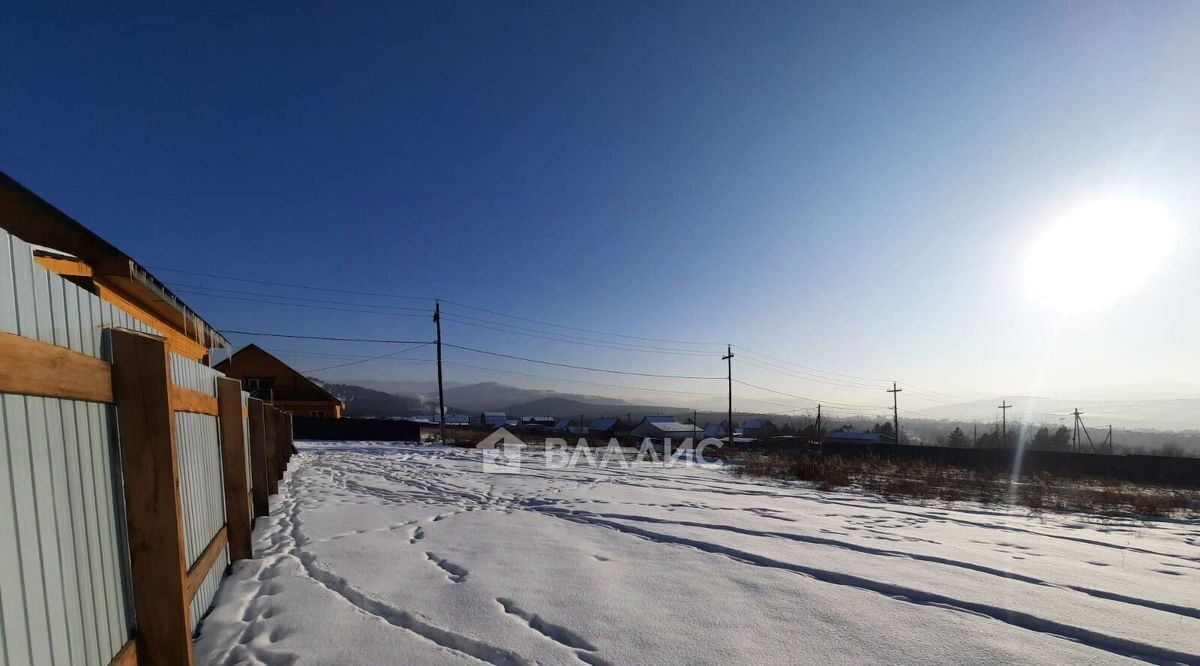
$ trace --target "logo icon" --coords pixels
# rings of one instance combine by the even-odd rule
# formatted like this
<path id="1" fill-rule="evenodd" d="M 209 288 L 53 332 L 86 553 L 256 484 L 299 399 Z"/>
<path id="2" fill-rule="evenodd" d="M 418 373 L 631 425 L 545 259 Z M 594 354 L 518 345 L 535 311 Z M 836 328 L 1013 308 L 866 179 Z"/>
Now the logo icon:
<path id="1" fill-rule="evenodd" d="M 484 473 L 512 474 L 519 473 L 521 469 L 521 450 L 527 446 L 521 439 L 502 426 L 474 446 L 482 451 L 482 464 Z"/>

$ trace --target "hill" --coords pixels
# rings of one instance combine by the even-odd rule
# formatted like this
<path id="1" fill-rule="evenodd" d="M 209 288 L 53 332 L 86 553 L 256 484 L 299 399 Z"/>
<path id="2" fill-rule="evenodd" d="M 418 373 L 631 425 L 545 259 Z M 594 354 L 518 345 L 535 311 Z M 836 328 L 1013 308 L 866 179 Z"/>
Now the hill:
<path id="1" fill-rule="evenodd" d="M 346 384 L 324 384 L 325 389 L 344 402 L 345 408 L 345 415 L 349 417 L 392 416 L 406 416 L 422 407 L 421 399 L 411 396 L 392 394 L 359 386 Z"/>

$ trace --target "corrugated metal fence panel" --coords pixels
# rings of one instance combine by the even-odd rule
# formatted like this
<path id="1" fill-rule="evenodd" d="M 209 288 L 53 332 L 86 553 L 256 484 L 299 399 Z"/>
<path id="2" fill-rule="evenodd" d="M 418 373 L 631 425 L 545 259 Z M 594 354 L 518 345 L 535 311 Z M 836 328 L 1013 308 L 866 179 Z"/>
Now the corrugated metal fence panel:
<path id="1" fill-rule="evenodd" d="M 181 485 L 181 496 L 184 514 L 185 551 L 188 567 L 192 566 L 225 523 L 224 481 L 221 459 L 220 426 L 218 417 L 201 414 L 177 412 L 175 416 Z M 172 353 L 170 358 L 173 383 L 208 395 L 217 396 L 216 378 L 224 375 L 208 367 Z M 211 603 L 229 560 L 226 546 L 204 580 L 190 606 L 191 627 L 193 631 Z"/>
<path id="2" fill-rule="evenodd" d="M 185 551 L 189 568 L 194 563 L 208 544 L 225 523 L 224 494 L 220 454 L 219 427 L 218 418 L 209 415 L 179 412 L 175 414 L 181 486 L 181 496 L 184 514 Z"/>
<path id="3" fill-rule="evenodd" d="M 0 550 L 15 555 L 0 567 L 0 654 L 7 663 L 107 663 L 130 636 L 132 617 L 123 506 L 112 406 L 78 401 L 5 394 L 0 396 L 0 480 L 11 485 L 12 493 L 0 493 Z M 151 332 L 155 331 L 35 263 L 29 245 L 0 229 L 0 330 L 66 347 L 85 354 L 109 359 L 106 326 L 121 326 Z"/>
<path id="4" fill-rule="evenodd" d="M 220 426 L 218 417 L 191 413 L 175 413 L 185 531 L 185 550 L 188 566 L 192 566 L 225 523 L 224 481 L 221 459 Z M 224 374 L 173 353 L 171 353 L 172 383 L 212 396 L 217 396 L 216 379 Z M 190 606 L 191 627 L 193 631 L 211 603 L 229 561 L 227 546 L 206 576 Z"/>
<path id="5" fill-rule="evenodd" d="M 172 381 L 175 385 L 180 386 L 211 396 L 217 396 L 216 379 L 224 376 L 223 373 L 172 352 L 170 358 L 172 373 Z"/>
<path id="6" fill-rule="evenodd" d="M 229 565 L 228 548 L 221 551 L 221 553 L 201 584 L 190 605 L 190 629 L 194 633 L 201 618 L 205 615 L 212 603 L 217 591 L 224 572 Z"/>

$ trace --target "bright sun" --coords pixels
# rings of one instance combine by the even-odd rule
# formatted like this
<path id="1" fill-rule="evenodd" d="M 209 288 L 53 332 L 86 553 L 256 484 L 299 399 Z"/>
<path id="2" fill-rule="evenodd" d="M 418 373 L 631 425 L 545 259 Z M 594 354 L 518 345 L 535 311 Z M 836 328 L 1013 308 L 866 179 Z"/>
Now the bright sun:
<path id="1" fill-rule="evenodd" d="M 1034 242 L 1025 267 L 1025 282 L 1037 299 L 1055 310 L 1075 312 L 1094 310 L 1114 302 L 1138 289 L 1161 263 L 1169 250 L 1174 234 L 1174 227 L 1166 209 L 1149 201 L 1130 197 L 1109 197 L 1088 202 L 1073 208 L 1050 224 Z"/>

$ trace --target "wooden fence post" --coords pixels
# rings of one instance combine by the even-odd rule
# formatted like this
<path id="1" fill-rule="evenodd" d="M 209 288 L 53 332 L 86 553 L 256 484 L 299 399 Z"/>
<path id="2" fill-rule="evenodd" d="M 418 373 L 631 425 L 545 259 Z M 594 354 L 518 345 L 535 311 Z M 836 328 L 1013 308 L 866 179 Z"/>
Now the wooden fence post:
<path id="1" fill-rule="evenodd" d="M 248 400 L 248 412 L 250 436 L 251 468 L 253 501 L 255 517 L 269 515 L 269 500 L 266 432 L 265 419 L 265 405 L 260 399 L 252 398 Z"/>
<path id="2" fill-rule="evenodd" d="M 248 497 L 249 487 L 246 466 L 245 446 L 241 404 L 241 385 L 239 380 L 228 378 L 218 378 L 218 406 L 221 436 L 222 465 L 224 484 L 227 533 L 230 559 L 234 561 L 253 557 Z"/>
<path id="3" fill-rule="evenodd" d="M 291 456 L 298 452 L 297 451 L 294 442 L 294 438 L 293 425 L 294 421 L 293 416 L 289 414 L 286 421 L 286 439 L 289 461 Z"/>
<path id="4" fill-rule="evenodd" d="M 186 592 L 187 568 L 174 416 L 170 402 L 171 375 L 165 339 L 120 329 L 111 331 L 113 359 L 112 381 L 120 444 L 136 624 L 138 661 L 145 664 L 193 665 L 194 659 L 189 619 L 189 599 Z"/>
<path id="5" fill-rule="evenodd" d="M 279 479 L 282 480 L 290 457 L 290 447 L 287 441 L 287 424 L 289 416 L 287 412 L 280 410 L 277 414 L 276 436 L 277 440 L 276 451 L 277 451 L 278 469 L 277 474 Z"/>
<path id="6" fill-rule="evenodd" d="M 269 495 L 275 495 L 278 491 L 278 475 L 276 426 L 278 422 L 276 414 L 278 410 L 271 406 L 265 404 L 264 409 L 265 440 L 267 481 L 266 487 Z"/>

